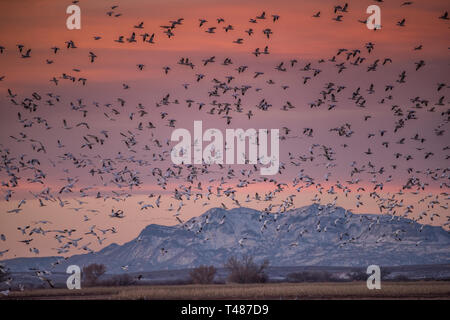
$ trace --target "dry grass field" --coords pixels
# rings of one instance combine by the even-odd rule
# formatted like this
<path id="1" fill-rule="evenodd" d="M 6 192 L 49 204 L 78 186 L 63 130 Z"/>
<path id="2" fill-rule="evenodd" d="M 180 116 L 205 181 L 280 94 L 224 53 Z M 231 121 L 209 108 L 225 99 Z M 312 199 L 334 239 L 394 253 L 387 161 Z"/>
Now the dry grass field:
<path id="1" fill-rule="evenodd" d="M 108 287 L 92 287 L 79 290 L 57 289 L 39 289 L 20 292 L 11 292 L 8 297 L 4 297 L 0 299 L 127 299 L 182 299 L 193 300 L 216 299 L 234 299 L 238 300 L 253 299 L 259 299 L 264 300 L 277 299 L 450 299 L 450 282 L 442 281 L 419 281 L 417 282 L 383 282 L 380 290 L 368 290 L 365 282 L 327 283 L 283 283 L 249 284 L 245 285 L 235 284 L 189 285 L 162 285 L 140 286 Z"/>

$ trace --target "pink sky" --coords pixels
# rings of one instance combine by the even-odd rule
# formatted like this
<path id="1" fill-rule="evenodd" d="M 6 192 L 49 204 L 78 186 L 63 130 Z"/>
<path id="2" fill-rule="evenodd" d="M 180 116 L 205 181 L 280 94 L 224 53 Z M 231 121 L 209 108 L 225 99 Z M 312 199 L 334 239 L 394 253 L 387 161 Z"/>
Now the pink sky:
<path id="1" fill-rule="evenodd" d="M 234 104 L 236 100 L 229 94 L 218 97 L 208 97 L 214 78 L 224 81 L 229 74 L 236 77 L 230 85 L 252 85 L 251 89 L 242 98 L 243 114 L 233 113 L 232 128 L 291 128 L 290 137 L 280 143 L 280 160 L 289 166 L 273 179 L 290 184 L 272 203 L 278 206 L 289 194 L 296 193 L 295 206 L 309 205 L 316 192 L 315 186 L 297 194 L 291 182 L 301 169 L 327 190 L 338 181 L 353 189 L 362 186 L 367 190 L 361 193 L 364 206 L 356 208 L 355 189 L 347 198 L 339 191 L 337 204 L 358 213 L 379 213 L 377 203 L 368 197 L 374 186 L 369 173 L 360 174 L 361 181 L 356 187 L 349 184 L 352 160 L 359 168 L 371 162 L 378 171 L 383 166 L 386 172 L 375 178 L 386 185 L 380 195 L 388 197 L 400 190 L 409 177 L 416 176 L 430 185 L 417 196 L 405 190 L 404 204 L 414 204 L 413 218 L 425 210 L 441 214 L 439 218 L 425 222 L 440 225 L 448 221 L 448 187 L 439 188 L 442 182 L 448 183 L 448 150 L 443 150 L 448 144 L 448 132 L 438 137 L 434 132 L 435 128 L 448 129 L 448 122 L 441 113 L 448 109 L 448 97 L 442 106 L 435 106 L 441 96 L 448 96 L 448 87 L 436 92 L 438 83 L 449 84 L 448 59 L 449 20 L 438 19 L 448 8 L 448 1 L 414 1 L 411 6 L 400 6 L 404 1 L 381 2 L 382 30 L 373 32 L 357 21 L 367 18 L 365 10 L 373 1 L 349 1 L 349 13 L 344 13 L 343 23 L 333 21 L 333 6 L 342 3 L 334 1 L 229 1 L 136 1 L 118 2 L 116 12 L 124 14 L 117 19 L 106 15 L 113 3 L 109 1 L 81 1 L 82 30 L 67 30 L 65 26 L 65 10 L 70 1 L 0 1 L 0 46 L 7 48 L 0 56 L 0 83 L 2 115 L 0 119 L 0 151 L 10 150 L 9 158 L 39 159 L 46 176 L 44 185 L 26 182 L 32 170 L 21 170 L 17 188 L 0 187 L 2 195 L 9 189 L 15 191 L 10 202 L 0 201 L 0 232 L 8 239 L 0 242 L 0 251 L 10 249 L 2 258 L 34 256 L 28 248 L 38 247 L 42 255 L 55 255 L 58 244 L 52 233 L 45 237 L 37 234 L 30 246 L 17 242 L 25 238 L 16 228 L 41 220 L 53 221 L 43 229 L 75 228 L 74 238 L 81 236 L 93 225 L 103 229 L 115 225 L 120 232 L 111 236 L 100 245 L 95 238 L 83 240 L 96 250 L 114 242 L 121 243 L 131 240 L 149 223 L 174 224 L 178 222 L 167 209 L 171 202 L 176 209 L 179 202 L 171 198 L 173 189 L 190 183 L 182 179 L 169 181 L 167 190 L 161 190 L 151 172 L 155 166 L 165 170 L 171 166 L 170 160 L 154 161 L 152 155 L 173 146 L 155 147 L 153 137 L 164 143 L 172 131 L 166 119 L 177 119 L 176 127 L 192 130 L 194 120 L 202 120 L 205 128 L 227 129 L 226 122 L 221 116 L 207 114 L 213 100 Z M 145 166 L 118 160 L 114 168 L 136 170 L 143 183 L 132 190 L 121 188 L 110 182 L 112 175 L 105 175 L 105 181 L 89 175 L 90 168 L 100 166 L 100 158 L 115 158 L 119 151 L 126 157 L 149 161 Z M 60 195 L 70 203 L 63 208 L 49 200 L 42 209 L 29 192 L 37 193 L 49 186 L 55 197 L 68 176 L 79 178 L 72 194 Z M 18 103 L 36 91 L 43 96 L 50 92 L 61 97 L 54 107 L 42 103 L 34 114 L 12 104 L 7 94 L 8 87 L 17 95 Z M 315 161 L 302 163 L 299 167 L 290 165 L 288 152 L 306 157 L 312 144 L 331 146 L 336 153 L 335 167 L 328 169 L 317 147 Z M 357 67 L 347 64 L 347 69 L 339 75 L 334 62 L 317 63 L 319 59 L 329 60 L 340 48 L 359 49 L 367 61 Z M 414 105 L 410 100 L 418 96 L 430 101 L 428 107 L 416 110 L 419 120 L 410 120 L 400 133 L 393 133 L 395 120 L 391 108 L 398 104 L 406 114 Z M 337 108 L 327 111 L 328 104 L 316 109 L 309 108 L 308 103 L 317 100 L 328 81 L 347 88 L 337 95 Z M 186 220 L 222 203 L 234 207 L 230 199 L 213 197 L 205 207 L 202 201 L 186 201 L 179 218 Z M 267 202 L 244 203 L 245 195 L 263 194 L 274 189 L 274 184 L 259 182 L 239 191 L 237 197 L 243 205 L 259 209 L 269 206 Z M 120 35 L 129 37 L 132 31 L 155 33 L 155 44 L 141 43 L 119 43 L 112 41 Z M 85 134 L 100 136 L 102 130 L 107 130 L 110 136 L 103 145 L 80 149 Z M 35 122 L 31 128 L 24 128 L 17 117 L 19 111 L 25 119 L 41 116 L 53 127 L 49 130 Z M 60 158 L 66 151 L 93 161 L 85 168 L 75 168 L 70 161 Z M 61 79 L 57 87 L 48 80 L 63 73 L 88 79 L 87 86 Z M 174 30 L 175 36 L 169 40 L 159 26 L 181 17 L 186 20 Z M 80 213 L 68 208 L 78 208 L 75 194 L 85 186 L 93 186 Z M 302 76 L 311 74 L 299 70 L 309 63 L 323 71 L 306 85 L 302 84 Z M 132 194 L 124 201 L 93 199 L 98 190 L 112 197 L 113 191 Z M 354 134 L 351 138 L 340 137 L 328 129 L 351 123 Z M 367 101 L 366 108 L 358 108 L 349 98 L 358 86 Z M 137 144 L 132 151 L 126 147 L 120 134 L 128 130 L 136 135 Z M 160 193 L 163 199 L 161 209 L 139 210 L 139 201 L 153 204 Z M 30 137 L 46 145 L 47 155 L 32 151 Z M 82 98 L 88 113 L 86 118 L 69 106 Z M 158 108 L 154 105 L 169 93 L 171 101 L 178 99 L 181 103 Z M 112 208 L 125 210 L 127 218 L 120 220 L 108 218 Z M 19 43 L 32 50 L 30 59 L 22 59 L 16 47 Z M 274 106 L 265 113 L 255 107 L 263 97 Z M 196 66 L 195 70 L 176 64 L 181 57 L 189 57 Z M 251 51 L 269 45 L 270 54 L 256 58 Z M 209 178 L 218 178 L 227 172 L 198 176 L 205 189 Z M 268 19 L 253 25 L 247 21 L 266 11 Z M 377 72 L 366 72 L 367 66 L 377 59 L 381 60 Z M 9 213 L 23 199 L 29 199 L 19 214 Z M 156 124 L 156 129 L 137 130 L 138 122 Z M 203 67 L 201 60 L 216 55 L 216 63 Z M 301 135 L 304 127 L 314 128 L 314 138 Z M 428 169 L 443 175 L 436 181 L 424 173 Z M 3 163 L 0 167 L 0 182 L 9 180 Z M 441 204 L 430 210 L 426 205 L 437 196 Z M 279 109 L 289 100 L 296 108 L 286 112 Z M 139 119 L 137 105 L 143 104 L 148 114 Z M 395 152 L 413 156 L 413 160 L 395 159 Z M 65 49 L 64 42 L 73 39 L 78 49 Z M 398 75 L 405 70 L 407 83 L 397 84 Z M 273 68 L 283 61 L 289 71 L 279 72 Z M 414 63 L 425 59 L 426 65 L 416 73 Z M 246 64 L 249 70 L 239 75 L 234 68 Z M 270 27 L 274 34 L 267 40 L 261 31 Z M 364 47 L 369 41 L 376 45 L 370 55 Z M 21 132 L 27 135 L 24 142 L 17 142 L 9 136 L 20 137 Z M 425 144 L 411 139 L 416 133 L 425 138 Z M 219 65 L 227 56 L 234 62 L 231 66 Z M 208 26 L 217 26 L 217 34 L 205 33 Z M 98 55 L 94 64 L 89 61 L 89 50 Z M 370 96 L 366 91 L 373 82 L 376 93 Z M 235 30 L 226 33 L 221 27 L 232 24 Z M 205 79 L 196 83 L 196 73 L 205 73 Z M 335 196 L 323 195 L 322 204 L 332 200 Z M 397 27 L 396 22 L 406 18 L 406 27 Z M 256 30 L 251 38 L 244 31 L 250 27 Z M 62 49 L 55 56 L 50 48 L 56 45 Z M 380 105 L 379 100 L 393 94 L 393 98 Z M 273 24 L 271 14 L 279 14 L 280 20 Z M 231 42 L 239 37 L 244 39 L 242 46 Z M 387 84 L 395 86 L 392 93 L 384 91 Z M 252 77 L 257 70 L 265 73 L 258 79 Z M 74 126 L 86 121 L 91 129 Z M 199 17 L 209 21 L 199 29 Z M 144 20 L 144 30 L 132 28 Z M 289 59 L 299 60 L 293 69 L 289 65 Z M 186 105 L 187 98 L 195 101 L 190 110 Z M 171 66 L 170 74 L 164 75 L 163 66 Z M 226 184 L 235 187 L 239 179 L 233 179 Z M 246 114 L 251 109 L 255 116 L 249 121 Z M 225 24 L 216 24 L 217 17 L 225 18 Z M 118 97 L 127 101 L 124 107 L 119 106 Z M 63 129 L 63 119 L 74 129 Z M 145 64 L 144 71 L 138 71 L 136 64 Z M 168 112 L 167 118 L 160 120 L 160 112 Z M 370 156 L 363 153 L 370 147 L 374 154 Z M 317 11 L 321 11 L 321 18 L 311 18 Z M 197 102 L 207 103 L 199 112 Z M 394 63 L 381 64 L 388 56 Z M 435 153 L 430 158 L 424 159 L 425 152 Z M 234 166 L 236 172 L 250 166 Z M 401 138 L 405 138 L 405 145 L 395 144 Z M 65 147 L 57 148 L 57 140 L 61 140 Z M 331 174 L 328 182 L 323 178 L 327 171 Z M 384 129 L 388 131 L 382 138 L 378 132 Z M 99 213 L 89 213 L 87 209 L 98 209 Z M 131 87 L 127 91 L 121 87 L 124 83 Z M 419 204 L 417 200 L 429 196 L 427 200 Z M 52 65 L 45 64 L 46 59 L 54 60 Z M 412 50 L 421 43 L 423 50 Z M 408 167 L 420 172 L 407 173 Z M 386 141 L 390 143 L 389 149 L 381 144 Z M 290 85 L 287 90 L 280 89 L 281 85 Z M 364 115 L 372 115 L 371 119 L 364 121 Z M 94 41 L 93 36 L 101 36 L 102 40 Z M 83 223 L 85 214 L 92 219 Z M 336 58 L 345 61 L 344 53 Z M 372 138 L 366 138 L 369 133 L 377 134 Z M 188 91 L 181 86 L 190 83 Z M 426 112 L 434 106 L 437 112 Z M 152 151 L 143 151 L 146 144 Z M 113 116 L 112 109 L 121 113 Z M 270 78 L 275 85 L 266 84 Z M 71 249 L 70 254 L 81 253 Z M 251 178 L 261 178 L 257 173 Z"/>

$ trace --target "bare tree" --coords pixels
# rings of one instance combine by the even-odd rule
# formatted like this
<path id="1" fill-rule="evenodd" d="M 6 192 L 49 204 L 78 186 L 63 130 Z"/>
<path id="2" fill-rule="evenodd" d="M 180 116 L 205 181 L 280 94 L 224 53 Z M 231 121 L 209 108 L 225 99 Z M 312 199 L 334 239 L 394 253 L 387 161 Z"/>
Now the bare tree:
<path id="1" fill-rule="evenodd" d="M 10 272 L 5 268 L 1 265 L 0 266 L 0 285 L 4 282 L 6 282 L 10 277 Z"/>
<path id="2" fill-rule="evenodd" d="M 90 264 L 90 265 L 83 267 L 83 271 L 82 273 L 85 281 L 87 285 L 92 286 L 96 284 L 98 279 L 106 272 L 106 268 L 105 265 L 101 264 Z"/>
<path id="3" fill-rule="evenodd" d="M 212 266 L 201 265 L 190 272 L 190 278 L 193 283 L 200 284 L 209 284 L 213 282 L 217 270 L 214 266 L 210 265 Z"/>
<path id="4" fill-rule="evenodd" d="M 231 256 L 225 264 L 225 268 L 229 270 L 228 281 L 238 283 L 259 283 L 266 282 L 268 278 L 264 270 L 269 266 L 269 261 L 265 260 L 262 264 L 258 264 L 254 262 L 252 256 L 244 255 L 240 261 L 235 256 Z"/>
<path id="5" fill-rule="evenodd" d="M 135 279 L 134 281 L 133 277 L 128 274 L 118 274 L 120 275 L 115 275 L 108 280 L 104 281 L 102 281 L 102 286 L 128 286 L 134 284 L 135 284 Z"/>

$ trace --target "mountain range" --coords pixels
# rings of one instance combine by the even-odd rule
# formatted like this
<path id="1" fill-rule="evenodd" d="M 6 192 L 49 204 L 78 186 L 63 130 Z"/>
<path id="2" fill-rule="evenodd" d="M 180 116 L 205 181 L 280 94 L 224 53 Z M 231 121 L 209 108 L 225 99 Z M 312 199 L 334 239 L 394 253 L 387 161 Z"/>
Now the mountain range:
<path id="1" fill-rule="evenodd" d="M 63 263 L 52 266 L 60 257 L 17 258 L 1 261 L 13 272 L 26 272 L 31 268 L 51 270 L 64 272 L 68 265 L 76 264 L 81 267 L 93 263 L 102 263 L 107 267 L 108 273 L 132 272 L 192 268 L 203 264 L 222 267 L 230 256 L 252 255 L 257 262 L 268 259 L 271 266 L 331 266 L 366 267 L 372 264 L 383 266 L 450 264 L 450 233 L 441 227 L 420 224 L 408 218 L 388 215 L 368 214 L 354 214 L 340 207 L 313 204 L 308 206 L 277 214 L 267 213 L 243 207 L 226 210 L 219 208 L 210 209 L 201 215 L 174 226 L 167 226 L 152 224 L 143 229 L 137 238 L 122 245 L 112 244 L 97 252 L 72 256 Z"/>

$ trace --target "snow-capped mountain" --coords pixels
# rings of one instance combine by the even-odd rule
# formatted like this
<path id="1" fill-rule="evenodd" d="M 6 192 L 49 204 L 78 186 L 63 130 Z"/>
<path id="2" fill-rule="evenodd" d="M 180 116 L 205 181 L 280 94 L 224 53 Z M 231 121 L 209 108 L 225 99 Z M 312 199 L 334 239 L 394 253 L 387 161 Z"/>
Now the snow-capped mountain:
<path id="1" fill-rule="evenodd" d="M 128 266 L 129 272 L 189 268 L 203 264 L 221 267 L 230 256 L 253 255 L 256 261 L 268 260 L 272 266 L 351 266 L 366 267 L 372 264 L 387 266 L 429 264 L 450 264 L 450 233 L 440 227 L 422 225 L 409 219 L 387 215 L 353 214 L 343 208 L 314 205 L 279 214 L 269 214 L 242 207 L 229 210 L 218 208 L 210 209 L 200 216 L 175 226 L 148 225 L 136 239 L 122 245 L 112 244 L 95 253 L 72 256 L 63 264 L 55 266 L 54 270 L 64 271 L 68 264 L 83 266 L 93 262 L 105 264 L 109 273 L 118 273 L 122 271 L 121 266 Z M 20 258 L 3 261 L 13 271 L 26 271 L 31 267 L 48 268 L 58 257 Z"/>

